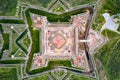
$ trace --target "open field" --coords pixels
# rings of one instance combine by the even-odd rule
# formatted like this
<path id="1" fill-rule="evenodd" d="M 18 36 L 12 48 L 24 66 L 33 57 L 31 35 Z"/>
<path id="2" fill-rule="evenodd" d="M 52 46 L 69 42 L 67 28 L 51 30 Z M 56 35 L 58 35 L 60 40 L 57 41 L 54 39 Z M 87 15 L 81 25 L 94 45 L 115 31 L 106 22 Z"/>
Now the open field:
<path id="1" fill-rule="evenodd" d="M 0 0 L 0 16 L 15 16 L 16 8 L 17 4 L 17 0 Z"/>
<path id="2" fill-rule="evenodd" d="M 17 73 L 16 68 L 0 68 L 0 80 L 18 80 L 17 75 Z"/>
<path id="3" fill-rule="evenodd" d="M 9 34 L 7 34 L 3 33 L 4 43 L 3 49 L 6 50 L 10 49 L 9 48 Z"/>
<path id="4" fill-rule="evenodd" d="M 110 30 L 106 29 L 104 31 L 103 29 L 102 35 L 109 39 L 113 39 L 119 36 L 120 36 L 119 34 Z"/>
<path id="5" fill-rule="evenodd" d="M 71 5 L 73 7 L 80 5 L 88 4 L 94 2 L 98 1 L 96 0 L 64 0 Z"/>
<path id="6" fill-rule="evenodd" d="M 89 78 L 88 78 L 84 76 L 72 75 L 70 78 L 70 80 L 95 80 L 97 79 Z"/>
<path id="7" fill-rule="evenodd" d="M 56 12 L 64 12 L 66 10 L 60 5 L 58 5 L 51 11 Z"/>
<path id="8" fill-rule="evenodd" d="M 72 67 L 71 65 L 71 61 L 67 60 L 62 60 L 60 61 L 49 61 L 47 67 L 44 67 L 32 70 L 33 71 L 29 71 L 28 66 L 27 68 L 27 72 L 30 74 L 34 74 L 35 73 L 47 71 L 52 69 L 58 66 L 61 66 Z M 28 65 L 30 66 L 29 63 Z"/>
<path id="9" fill-rule="evenodd" d="M 41 75 L 43 76 L 39 76 L 29 79 L 32 80 L 48 80 L 48 77 L 45 75 Z"/>
<path id="10" fill-rule="evenodd" d="M 24 3 L 29 4 L 36 6 L 38 6 L 45 7 L 45 8 L 49 6 L 49 4 L 52 4 L 50 3 L 56 0 L 19 0 L 19 1 Z"/>
<path id="11" fill-rule="evenodd" d="M 119 71 L 120 73 L 120 63 L 119 65 L 120 61 L 120 44 L 119 39 L 120 41 L 120 35 L 112 31 L 108 30 L 104 30 L 102 33 L 104 36 L 110 39 L 110 41 L 106 42 L 108 43 L 104 45 L 94 56 L 95 60 L 97 60 L 98 59 L 103 67 L 103 69 L 98 72 L 101 72 L 105 74 L 104 77 L 107 76 L 108 78 L 108 80 L 119 80 L 120 78 L 119 74 L 120 75 Z M 114 15 L 120 13 L 120 6 L 119 8 L 120 1 L 118 0 L 109 0 L 103 1 L 101 0 L 101 2 L 103 5 L 99 11 L 99 13 L 98 11 L 96 16 L 95 23 L 97 24 L 93 25 L 93 29 L 95 29 L 100 30 L 100 29 L 105 22 L 104 18 L 103 18 L 102 14 L 106 12 L 111 13 L 109 14 Z M 98 74 L 101 75 L 101 73 Z M 103 77 L 100 78 L 103 79 Z"/>
<path id="12" fill-rule="evenodd" d="M 119 65 L 120 61 L 120 36 L 117 38 L 115 38 L 111 40 L 98 51 L 100 52 L 98 52 L 94 55 L 95 59 L 98 59 L 102 64 L 105 71 L 107 75 L 109 80 L 119 80 L 120 78 L 119 74 L 120 75 L 119 71 L 120 73 L 120 63 Z"/>
<path id="13" fill-rule="evenodd" d="M 28 19 L 29 17 L 29 12 L 40 15 L 46 16 L 49 22 L 59 22 L 57 21 L 64 22 L 69 22 L 69 21 L 71 18 L 71 16 L 82 13 L 86 12 L 87 8 L 77 9 L 70 12 L 67 12 L 63 14 L 58 15 L 56 14 L 44 11 L 31 8 L 30 8 L 26 11 L 26 15 Z M 90 11 L 92 14 L 92 9 L 90 8 L 88 8 Z M 28 22 L 28 24 L 29 24 L 29 23 Z"/>

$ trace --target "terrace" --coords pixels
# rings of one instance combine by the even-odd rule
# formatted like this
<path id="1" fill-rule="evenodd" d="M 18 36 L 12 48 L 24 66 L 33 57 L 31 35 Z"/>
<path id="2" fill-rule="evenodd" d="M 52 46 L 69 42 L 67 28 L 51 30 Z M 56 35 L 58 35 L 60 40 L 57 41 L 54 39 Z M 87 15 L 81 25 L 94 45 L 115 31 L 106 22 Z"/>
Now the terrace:
<path id="1" fill-rule="evenodd" d="M 43 40 L 44 38 L 43 44 L 45 48 L 44 48 L 45 50 L 43 54 L 51 56 L 69 56 L 74 53 L 74 50 L 72 50 L 74 46 L 74 43 L 71 42 L 74 42 L 74 28 L 72 31 L 72 26 L 69 27 L 69 26 L 62 24 L 57 24 L 57 27 L 52 27 L 54 26 L 56 26 L 51 24 L 49 27 L 45 27 L 44 36 Z"/>

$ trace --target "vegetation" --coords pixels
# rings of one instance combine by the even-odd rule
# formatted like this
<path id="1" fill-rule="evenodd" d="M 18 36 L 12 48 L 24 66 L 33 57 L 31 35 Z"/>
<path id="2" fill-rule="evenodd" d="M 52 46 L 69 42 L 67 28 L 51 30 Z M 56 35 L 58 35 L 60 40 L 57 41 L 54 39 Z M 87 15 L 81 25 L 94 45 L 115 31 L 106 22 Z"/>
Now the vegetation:
<path id="1" fill-rule="evenodd" d="M 119 71 L 120 73 L 120 63 L 119 65 L 120 61 L 120 36 L 117 38 L 115 38 L 111 40 L 105 45 L 100 49 L 98 53 L 96 53 L 94 57 L 96 58 L 94 59 L 99 59 L 103 66 L 105 71 L 107 72 L 107 77 L 108 75 L 109 80 L 119 80 L 120 78 L 119 74 L 120 75 Z"/>
<path id="2" fill-rule="evenodd" d="M 33 24 L 30 16 L 29 11 L 25 11 L 27 12 L 25 13 L 27 18 L 28 26 L 29 24 L 29 28 L 31 35 L 32 39 L 32 43 L 33 42 L 35 43 L 33 44 L 32 45 L 31 51 L 29 55 L 30 56 L 27 64 L 27 71 L 28 73 L 31 67 L 33 56 L 33 54 L 39 52 L 39 31 L 38 30 L 34 30 Z"/>
<path id="3" fill-rule="evenodd" d="M 84 77 L 86 76 L 81 76 L 81 77 L 77 75 L 72 75 L 70 78 L 70 80 L 95 80 L 97 79 L 90 78 Z"/>
<path id="4" fill-rule="evenodd" d="M 108 79 L 109 80 L 119 80 L 120 78 L 119 74 L 120 75 L 119 71 L 120 73 L 120 59 L 119 61 L 120 57 L 120 44 L 119 40 L 120 36 L 119 38 L 120 35 L 112 31 L 108 30 L 104 30 L 102 33 L 102 34 L 110 39 L 110 41 L 102 47 L 99 51 L 99 52 L 96 53 L 94 57 L 95 57 L 96 61 L 97 59 L 101 62 L 101 66 L 102 64 L 105 72 L 106 72 Z M 98 12 L 96 19 L 95 20 L 96 25 L 95 23 L 94 28 L 95 29 L 97 28 L 99 31 L 100 29 L 105 22 L 104 18 L 100 15 L 106 12 L 111 13 L 109 14 L 114 15 L 120 13 L 120 9 L 119 7 L 120 1 L 118 0 L 105 0 L 104 2 L 100 2 L 104 5 L 103 6 L 100 10 L 99 14 Z M 98 25 L 99 23 L 99 27 Z"/>
<path id="5" fill-rule="evenodd" d="M 13 56 L 18 57 L 25 57 L 25 53 L 24 53 L 20 50 Z"/>
<path id="6" fill-rule="evenodd" d="M 63 60 L 59 61 L 49 61 L 47 67 L 44 67 L 36 69 L 29 71 L 28 66 L 27 68 L 27 72 L 30 74 L 35 74 L 35 73 L 47 71 L 52 69 L 58 66 L 62 66 L 73 67 L 71 65 L 71 61 L 67 60 Z M 28 65 L 30 66 L 29 63 Z"/>
<path id="7" fill-rule="evenodd" d="M 63 70 L 55 70 L 54 73 L 51 73 L 59 76 L 61 76 L 65 73 L 64 72 Z"/>
<path id="8" fill-rule="evenodd" d="M 58 15 L 56 14 L 47 12 L 40 10 L 30 8 L 30 9 L 27 10 L 26 13 L 27 14 L 29 14 L 29 12 L 40 15 L 47 16 L 48 21 L 51 22 L 59 22 L 57 21 L 64 22 L 69 22 L 69 21 L 71 18 L 71 16 L 82 13 L 86 12 L 87 9 L 90 9 L 90 12 L 92 12 L 92 9 L 90 8 L 85 8 L 74 10 L 70 12 L 67 12 L 63 14 Z M 27 16 L 28 19 L 28 15 Z"/>
<path id="9" fill-rule="evenodd" d="M 2 19 L 1 21 L 0 19 L 0 23 L 8 23 L 15 24 L 13 23 L 18 24 L 24 24 L 24 21 L 22 20 L 12 20 L 6 19 Z"/>
<path id="10" fill-rule="evenodd" d="M 18 0 L 21 2 L 27 3 L 32 5 L 39 6 L 47 8 L 52 1 L 55 1 L 53 0 Z"/>
<path id="11" fill-rule="evenodd" d="M 0 63 L 3 64 L 17 64 L 24 63 L 26 61 L 22 60 L 0 60 Z"/>
<path id="12" fill-rule="evenodd" d="M 16 37 L 17 39 L 18 34 L 13 30 L 11 30 L 13 34 L 12 35 L 12 50 L 9 54 L 9 58 L 10 57 L 15 54 L 15 53 L 18 49 L 18 47 L 15 42 Z M 10 33 L 10 35 L 11 35 L 11 34 Z"/>
<path id="13" fill-rule="evenodd" d="M 30 79 L 31 80 L 49 80 L 49 79 L 46 75 L 42 75 L 42 76 L 35 77 Z"/>
<path id="14" fill-rule="evenodd" d="M 0 0 L 0 15 L 3 16 L 14 16 L 16 11 L 17 1 L 18 0 Z"/>
<path id="15" fill-rule="evenodd" d="M 0 39 L 0 44 L 2 44 L 2 39 Z"/>
<path id="16" fill-rule="evenodd" d="M 71 5 L 73 7 L 86 4 L 92 3 L 98 0 L 64 0 Z"/>
<path id="17" fill-rule="evenodd" d="M 106 29 L 101 33 L 105 36 L 105 37 L 110 39 L 114 39 L 114 38 L 119 36 L 119 34 L 110 30 Z"/>
<path id="18" fill-rule="evenodd" d="M 28 53 L 24 46 L 21 46 L 23 45 L 19 42 L 23 37 L 24 36 L 27 34 L 27 29 L 24 29 L 26 30 L 22 32 L 24 33 L 20 34 L 20 35 L 16 40 L 16 44 L 27 54 Z"/>
<path id="19" fill-rule="evenodd" d="M 23 42 L 26 46 L 28 48 L 30 44 L 30 40 L 28 36 L 26 36 L 24 40 L 23 41 Z"/>
<path id="20" fill-rule="evenodd" d="M 3 49 L 4 50 L 8 50 L 9 48 L 9 34 L 2 33 L 4 42 Z"/>
<path id="21" fill-rule="evenodd" d="M 16 68 L 0 68 L 0 80 L 18 80 L 17 76 L 17 72 Z"/>
<path id="22" fill-rule="evenodd" d="M 66 10 L 60 5 L 56 5 L 58 6 L 54 7 L 53 12 L 64 12 Z"/>
<path id="23" fill-rule="evenodd" d="M 101 14 L 105 13 L 106 12 L 110 13 L 112 15 L 120 13 L 120 8 L 119 8 L 120 0 L 101 0 L 101 4 L 103 4 L 103 5 L 100 10 L 98 10 L 99 12 L 97 12 L 97 15 L 95 21 L 96 24 L 93 25 L 93 29 L 95 29 L 98 28 L 99 31 L 102 26 L 105 23 L 105 21 L 103 17 Z M 98 26 L 98 24 L 101 25 L 101 26 Z M 99 5 L 99 4 L 98 4 Z M 112 6 L 111 5 L 112 5 Z M 99 27 L 99 28 L 98 27 Z"/>

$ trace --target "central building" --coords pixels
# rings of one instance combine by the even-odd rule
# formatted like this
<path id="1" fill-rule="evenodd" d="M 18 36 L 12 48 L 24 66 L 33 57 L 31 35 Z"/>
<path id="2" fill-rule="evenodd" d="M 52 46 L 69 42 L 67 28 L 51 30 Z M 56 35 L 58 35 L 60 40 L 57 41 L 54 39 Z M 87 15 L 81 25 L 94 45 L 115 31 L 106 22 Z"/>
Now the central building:
<path id="1" fill-rule="evenodd" d="M 68 24 L 53 24 L 46 26 L 42 29 L 44 29 L 43 32 L 43 41 L 42 43 L 44 47 L 43 46 L 44 50 L 43 51 L 44 55 L 48 58 L 56 59 L 61 58 L 70 58 L 75 51 L 75 29 L 72 25 Z"/>

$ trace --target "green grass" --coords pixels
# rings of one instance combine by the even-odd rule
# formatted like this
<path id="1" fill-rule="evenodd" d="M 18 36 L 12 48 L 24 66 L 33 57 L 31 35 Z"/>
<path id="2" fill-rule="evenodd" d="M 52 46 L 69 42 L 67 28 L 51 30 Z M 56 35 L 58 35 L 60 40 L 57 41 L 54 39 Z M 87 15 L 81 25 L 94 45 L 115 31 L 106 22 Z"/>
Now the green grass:
<path id="1" fill-rule="evenodd" d="M 8 23 L 15 24 L 13 23 L 18 24 L 24 24 L 24 21 L 22 20 L 18 20 L 6 19 L 2 19 L 1 21 L 0 19 L 0 23 Z"/>
<path id="2" fill-rule="evenodd" d="M 24 40 L 23 41 L 23 42 L 26 46 L 28 48 L 30 44 L 30 40 L 28 36 L 26 36 Z"/>
<path id="3" fill-rule="evenodd" d="M 114 39 L 116 37 L 120 36 L 119 34 L 110 30 L 106 29 L 104 31 L 103 29 L 102 35 L 104 35 L 104 36 L 109 38 L 110 39 Z"/>
<path id="4" fill-rule="evenodd" d="M 27 72 L 30 74 L 35 74 L 35 73 L 47 71 L 52 69 L 58 66 L 62 66 L 73 67 L 71 65 L 71 61 L 67 60 L 63 60 L 59 61 L 49 61 L 47 67 L 46 67 L 35 69 L 31 71 L 30 72 L 27 68 Z"/>
<path id="5" fill-rule="evenodd" d="M 0 39 L 0 46 L 2 43 L 2 39 Z"/>
<path id="6" fill-rule="evenodd" d="M 61 76 L 65 73 L 64 72 L 63 70 L 57 70 L 55 71 L 53 72 L 55 73 L 51 73 L 59 76 Z"/>
<path id="7" fill-rule="evenodd" d="M 70 80 L 95 80 L 97 79 L 89 78 L 88 78 L 84 76 L 72 75 L 70 78 Z"/>
<path id="8" fill-rule="evenodd" d="M 23 53 L 23 52 L 19 50 L 16 54 L 15 57 L 25 57 L 25 53 Z"/>
<path id="9" fill-rule="evenodd" d="M 28 52 L 26 48 L 22 45 L 23 43 L 22 44 L 20 40 L 28 33 L 26 32 L 28 32 L 26 28 L 19 36 L 16 40 L 15 43 L 16 41 L 16 43 L 19 47 L 20 48 L 27 54 Z"/>
<path id="10" fill-rule="evenodd" d="M 10 55 L 16 54 L 14 53 L 18 50 L 18 46 L 15 44 L 15 39 L 17 38 L 18 34 L 13 30 L 11 30 L 13 34 L 12 35 L 12 50 L 9 54 L 10 58 L 12 56 Z"/>
<path id="11" fill-rule="evenodd" d="M 64 12 L 65 11 L 63 7 L 61 5 L 57 5 L 53 10 L 53 12 Z"/>
<path id="12" fill-rule="evenodd" d="M 0 15 L 3 16 L 14 16 L 16 12 L 17 0 L 0 0 Z"/>
<path id="13" fill-rule="evenodd" d="M 70 12 L 67 12 L 63 14 L 58 15 L 53 13 L 47 12 L 44 11 L 31 8 L 26 11 L 26 15 L 30 14 L 29 13 L 29 12 L 40 15 L 46 16 L 49 22 L 59 22 L 57 21 L 64 22 L 69 22 L 71 18 L 71 16 L 82 13 L 86 12 L 86 10 L 90 10 L 90 13 L 94 12 L 93 11 L 91 7 L 87 8 L 85 8 L 74 10 Z"/>
<path id="14" fill-rule="evenodd" d="M 120 24 L 117 30 L 120 32 Z M 119 23 L 120 23 L 120 22 L 119 21 Z"/>
<path id="15" fill-rule="evenodd" d="M 31 51 L 29 55 L 30 56 L 29 60 L 27 64 L 27 71 L 28 73 L 31 67 L 33 56 L 33 54 L 39 52 L 39 35 L 40 35 L 38 30 L 34 30 L 34 27 L 30 16 L 29 12 L 26 12 L 27 21 L 29 26 L 30 34 L 31 32 L 32 42 L 34 42 L 34 44 L 32 44 L 32 46 Z"/>
<path id="16" fill-rule="evenodd" d="M 116 38 L 115 38 L 111 40 L 105 45 L 100 49 L 98 53 L 96 53 L 94 57 L 96 58 L 94 59 L 99 59 L 99 60 L 102 64 L 106 73 L 107 73 L 108 79 L 109 80 L 120 80 L 120 75 L 119 77 L 120 73 L 120 41 L 118 43 L 117 43 L 118 39 L 119 41 L 120 39 L 120 37 Z M 117 44 L 116 46 L 116 42 Z"/>
<path id="17" fill-rule="evenodd" d="M 9 48 L 9 34 L 2 33 L 4 42 L 3 49 L 4 50 L 8 50 Z"/>
<path id="18" fill-rule="evenodd" d="M 39 76 L 29 79 L 32 80 L 48 80 L 48 77 L 45 75 L 41 75 L 43 76 Z"/>
<path id="19" fill-rule="evenodd" d="M 81 5 L 88 4 L 96 1 L 98 0 L 64 0 L 68 2 L 66 3 L 68 3 L 73 7 Z"/>
<path id="20" fill-rule="evenodd" d="M 32 5 L 39 6 L 46 8 L 47 8 L 52 1 L 55 1 L 53 0 L 18 0 L 21 2 L 27 3 Z"/>
<path id="21" fill-rule="evenodd" d="M 22 60 L 0 60 L 0 63 L 3 64 L 21 64 L 22 62 L 22 65 L 25 61 L 21 59 Z"/>
<path id="22" fill-rule="evenodd" d="M 17 76 L 17 72 L 16 68 L 0 68 L 0 80 L 18 80 Z"/>

